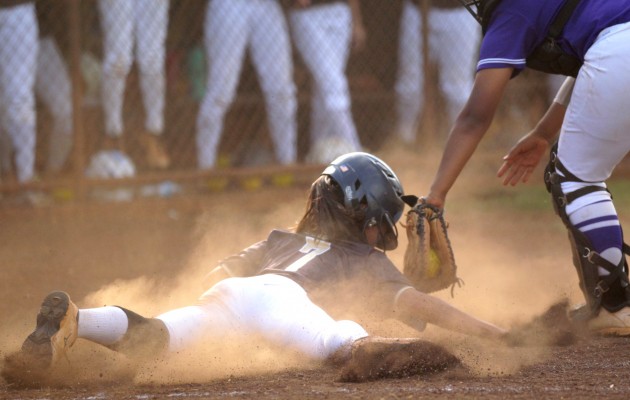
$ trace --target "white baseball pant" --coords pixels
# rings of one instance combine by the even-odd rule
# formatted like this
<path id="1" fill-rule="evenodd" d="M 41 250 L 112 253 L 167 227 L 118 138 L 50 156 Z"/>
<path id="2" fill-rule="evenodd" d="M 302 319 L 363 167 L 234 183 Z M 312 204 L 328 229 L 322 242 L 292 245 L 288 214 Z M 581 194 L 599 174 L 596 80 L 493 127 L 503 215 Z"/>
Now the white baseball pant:
<path id="1" fill-rule="evenodd" d="M 345 1 L 300 9 L 292 9 L 289 15 L 295 45 L 314 80 L 312 98 L 310 143 L 312 148 L 317 141 L 324 140 L 332 136 L 337 136 L 357 152 L 362 148 L 351 114 L 351 100 L 345 73 L 350 49 L 352 32 L 352 17 L 349 5 Z"/>
<path id="2" fill-rule="evenodd" d="M 244 58 L 245 51 L 248 46 L 264 94 L 271 136 L 274 144 L 277 161 L 282 164 L 290 164 L 296 162 L 297 150 L 296 100 L 292 72 L 291 46 L 288 35 L 287 26 L 282 9 L 277 0 L 213 0 L 208 4 L 205 20 L 204 39 L 208 61 L 208 76 L 205 95 L 200 108 L 197 121 L 197 142 L 198 162 L 200 169 L 212 169 L 215 165 L 225 114 L 234 97 Z"/>
<path id="3" fill-rule="evenodd" d="M 349 348 L 350 343 L 369 334 L 357 323 L 347 320 L 336 321 L 311 301 L 303 288 L 289 278 L 271 274 L 246 278 L 231 278 L 221 281 L 202 295 L 198 305 L 181 308 L 161 314 L 157 318 L 163 321 L 168 330 L 170 338 L 169 351 L 179 351 L 204 341 L 219 341 L 236 337 L 243 338 L 260 336 L 272 343 L 297 351 L 315 360 L 324 360 L 343 348 Z"/>
<path id="4" fill-rule="evenodd" d="M 38 36 L 38 27 L 34 2 L 6 8 L 0 8 L 0 122 L 4 133 L 10 138 L 15 154 L 15 163 L 18 182 L 26 182 L 34 178 L 36 134 L 36 118 L 34 86 L 35 82 L 39 41 Z"/>
<path id="5" fill-rule="evenodd" d="M 102 28 L 104 35 L 102 91 L 102 97 L 106 134 L 113 136 L 121 136 L 124 130 L 122 112 L 126 78 L 133 62 L 134 48 L 135 42 L 135 58 L 138 63 L 140 74 L 140 84 L 144 108 L 146 114 L 145 127 L 150 133 L 161 134 L 164 128 L 165 80 L 165 41 L 167 32 L 169 0 L 98 0 Z"/>
<path id="6" fill-rule="evenodd" d="M 431 7 L 428 17 L 429 26 L 428 53 L 439 69 L 439 87 L 448 104 L 448 117 L 452 122 L 464 106 L 472 88 L 481 30 L 478 24 L 464 8 L 450 9 Z M 415 140 L 419 117 L 424 104 L 424 68 L 422 43 L 422 17 L 419 7 L 407 0 L 403 4 L 400 29 L 398 70 L 395 90 L 397 97 L 397 132 L 402 140 L 409 143 Z"/>

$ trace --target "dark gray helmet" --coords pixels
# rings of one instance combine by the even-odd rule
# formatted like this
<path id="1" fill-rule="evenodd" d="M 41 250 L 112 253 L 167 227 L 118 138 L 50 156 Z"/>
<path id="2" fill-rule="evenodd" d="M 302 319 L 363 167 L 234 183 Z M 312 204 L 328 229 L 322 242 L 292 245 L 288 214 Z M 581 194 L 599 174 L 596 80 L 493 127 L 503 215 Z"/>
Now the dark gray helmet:
<path id="1" fill-rule="evenodd" d="M 485 33 L 488 25 L 491 18 L 492 13 L 501 0 L 458 0 L 462 4 L 481 25 L 483 33 Z"/>
<path id="2" fill-rule="evenodd" d="M 384 162 L 376 156 L 362 152 L 354 152 L 340 156 L 329 164 L 322 174 L 330 176 L 341 187 L 344 197 L 344 206 L 351 211 L 357 211 L 364 210 L 366 214 L 363 230 L 370 226 L 378 226 L 380 233 L 377 247 L 387 250 L 394 250 L 398 245 L 397 239 L 398 233 L 395 225 L 402 215 L 404 208 L 404 204 L 401 198 L 404 194 L 401 183 L 391 168 Z"/>

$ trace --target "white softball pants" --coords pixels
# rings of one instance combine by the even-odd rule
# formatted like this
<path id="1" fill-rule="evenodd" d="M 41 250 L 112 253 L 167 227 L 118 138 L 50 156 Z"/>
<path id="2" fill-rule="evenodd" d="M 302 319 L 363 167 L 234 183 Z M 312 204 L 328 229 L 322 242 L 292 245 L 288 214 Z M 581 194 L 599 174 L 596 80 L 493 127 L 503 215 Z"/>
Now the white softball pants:
<path id="1" fill-rule="evenodd" d="M 167 32 L 169 0 L 98 0 L 102 28 L 104 35 L 104 52 L 102 86 L 102 97 L 106 134 L 119 137 L 123 132 L 122 110 L 126 79 L 133 63 L 134 45 L 135 41 L 135 56 L 140 70 L 140 85 L 146 117 L 145 128 L 155 134 L 161 134 L 164 128 L 165 80 L 165 41 Z"/>
<path id="2" fill-rule="evenodd" d="M 349 320 L 336 321 L 320 308 L 311 302 L 306 293 L 297 283 L 290 279 L 279 275 L 268 274 L 249 278 L 230 278 L 220 282 L 202 295 L 198 305 L 186 307 L 167 312 L 156 317 L 164 322 L 170 335 L 169 351 L 182 350 L 202 341 L 220 341 L 235 337 L 262 337 L 270 342 L 299 352 L 315 360 L 324 360 L 340 349 L 369 334 L 358 324 Z"/>
<path id="3" fill-rule="evenodd" d="M 253 63 L 257 73 L 265 100 L 271 137 L 274 144 L 277 161 L 282 164 L 290 164 L 296 162 L 297 152 L 297 135 L 295 87 L 293 81 L 291 50 L 286 21 L 281 6 L 277 0 L 211 0 L 208 5 L 205 20 L 204 39 L 208 64 L 208 76 L 205 95 L 200 107 L 197 122 L 197 148 L 199 169 L 211 169 L 215 166 L 225 114 L 234 97 L 244 58 L 246 48 L 249 47 Z"/>
<path id="4" fill-rule="evenodd" d="M 602 182 L 608 179 L 616 165 L 623 159 L 630 149 L 630 83 L 630 75 L 627 70 L 630 63 L 630 23 L 614 26 L 602 31 L 586 54 L 584 63 L 576 80 L 571 99 L 564 120 L 559 139 L 558 157 L 567 169 L 582 180 L 593 182 Z"/>
<path id="5" fill-rule="evenodd" d="M 443 9 L 432 7 L 428 16 L 429 27 L 428 52 L 433 61 L 437 63 L 439 70 L 439 87 L 448 104 L 447 115 L 453 122 L 465 103 L 472 88 L 481 30 L 478 24 L 465 9 Z M 424 76 L 422 30 L 422 18 L 419 7 L 407 0 L 403 5 L 400 28 L 398 69 L 395 90 L 397 97 L 397 131 L 404 142 L 414 142 L 417 129 L 419 116 L 424 104 Z"/>
<path id="6" fill-rule="evenodd" d="M 310 140 L 312 146 L 318 141 L 337 136 L 356 151 L 362 149 L 351 114 L 351 99 L 345 74 L 350 48 L 352 32 L 352 17 L 349 5 L 345 1 L 300 9 L 291 9 L 289 16 L 295 45 L 315 81 L 312 94 Z"/>
<path id="7" fill-rule="evenodd" d="M 15 153 L 15 162 L 18 182 L 25 182 L 31 180 L 34 176 L 36 135 L 36 118 L 34 85 L 36 77 L 38 46 L 38 28 L 34 2 L 7 8 L 0 8 L 0 118 L 3 134 L 8 135 Z"/>

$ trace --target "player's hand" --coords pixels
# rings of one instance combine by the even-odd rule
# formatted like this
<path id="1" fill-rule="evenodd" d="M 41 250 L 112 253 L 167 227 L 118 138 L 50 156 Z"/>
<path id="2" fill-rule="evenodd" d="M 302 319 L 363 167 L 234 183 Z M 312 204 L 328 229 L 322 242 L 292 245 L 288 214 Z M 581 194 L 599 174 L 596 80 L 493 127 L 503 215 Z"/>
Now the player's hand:
<path id="1" fill-rule="evenodd" d="M 436 207 L 441 210 L 443 210 L 444 209 L 445 199 L 444 197 L 436 195 L 436 194 L 432 192 L 427 195 L 427 196 L 423 197 L 424 201 L 428 204 Z"/>
<path id="2" fill-rule="evenodd" d="M 543 155 L 547 153 L 550 144 L 546 139 L 531 132 L 518 141 L 514 147 L 503 158 L 503 163 L 497 173 L 497 177 L 503 177 L 503 184 L 514 186 L 520 182 L 524 183 L 528 181 L 533 171 L 540 161 Z"/>

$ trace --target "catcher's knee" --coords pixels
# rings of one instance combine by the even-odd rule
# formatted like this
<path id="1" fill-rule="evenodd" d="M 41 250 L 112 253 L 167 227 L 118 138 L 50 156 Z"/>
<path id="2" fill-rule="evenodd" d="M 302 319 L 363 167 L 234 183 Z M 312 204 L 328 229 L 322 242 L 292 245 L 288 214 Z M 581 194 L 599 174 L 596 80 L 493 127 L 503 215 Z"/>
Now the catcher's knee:
<path id="1" fill-rule="evenodd" d="M 128 323 L 127 331 L 121 340 L 114 344 L 107 347 L 134 358 L 144 359 L 153 357 L 162 353 L 167 349 L 169 341 L 169 335 L 166 327 L 161 320 L 153 318 L 146 318 L 132 311 L 122 307 L 118 307 L 127 315 Z"/>

